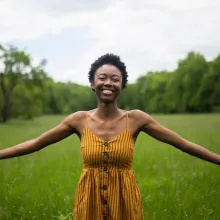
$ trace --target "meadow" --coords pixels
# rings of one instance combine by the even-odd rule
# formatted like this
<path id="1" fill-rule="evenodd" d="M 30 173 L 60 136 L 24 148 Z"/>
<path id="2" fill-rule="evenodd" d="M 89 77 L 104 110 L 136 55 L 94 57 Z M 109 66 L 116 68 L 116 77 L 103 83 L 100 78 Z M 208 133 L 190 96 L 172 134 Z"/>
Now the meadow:
<path id="1" fill-rule="evenodd" d="M 147 135 L 141 133 L 135 145 L 135 156 L 133 166 L 141 192 L 143 203 L 144 214 L 146 220 L 220 220 L 220 167 L 186 154 L 166 144 L 160 142 Z M 0 161 L 0 220 L 40 220 L 71 219 L 75 191 L 81 172 L 82 167 L 80 153 L 80 140 L 74 135 L 56 144 L 50 146 L 38 152 L 21 157 Z M 187 139 L 220 154 L 220 114 L 203 114 L 189 115 L 154 115 L 155 119 L 165 126 L 180 134 Z M 65 117 L 63 116 L 43 116 L 32 121 L 16 120 L 12 120 L 8 123 L 4 125 L 0 124 L 0 149 L 6 148 L 27 140 L 37 137 L 39 134 L 56 125 Z"/>

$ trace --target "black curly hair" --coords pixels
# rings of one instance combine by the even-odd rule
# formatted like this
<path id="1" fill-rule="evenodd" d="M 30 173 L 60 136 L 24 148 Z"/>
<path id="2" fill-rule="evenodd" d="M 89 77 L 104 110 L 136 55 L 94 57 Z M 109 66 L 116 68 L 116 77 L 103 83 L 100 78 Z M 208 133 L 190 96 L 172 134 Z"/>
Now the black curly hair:
<path id="1" fill-rule="evenodd" d="M 128 75 L 125 64 L 121 61 L 119 56 L 111 53 L 107 53 L 107 54 L 101 56 L 91 64 L 90 70 L 88 74 L 89 81 L 91 84 L 94 80 L 94 77 L 95 73 L 99 67 L 103 66 L 105 64 L 110 64 L 114 66 L 119 69 L 122 74 L 122 87 L 123 89 L 126 87 L 128 80 L 127 81 Z"/>

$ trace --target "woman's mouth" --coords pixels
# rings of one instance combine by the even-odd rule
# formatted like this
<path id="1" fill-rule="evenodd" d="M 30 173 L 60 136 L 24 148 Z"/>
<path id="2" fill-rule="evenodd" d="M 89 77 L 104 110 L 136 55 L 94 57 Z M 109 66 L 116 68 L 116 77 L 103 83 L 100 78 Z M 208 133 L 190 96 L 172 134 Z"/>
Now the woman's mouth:
<path id="1" fill-rule="evenodd" d="M 111 95 L 113 91 L 111 90 L 104 89 L 106 90 L 102 90 L 103 94 Z"/>

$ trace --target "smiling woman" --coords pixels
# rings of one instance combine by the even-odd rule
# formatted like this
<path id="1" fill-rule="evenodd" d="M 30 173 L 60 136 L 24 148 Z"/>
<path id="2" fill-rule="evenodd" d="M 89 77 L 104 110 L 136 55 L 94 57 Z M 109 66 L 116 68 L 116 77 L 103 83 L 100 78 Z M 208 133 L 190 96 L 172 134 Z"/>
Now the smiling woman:
<path id="1" fill-rule="evenodd" d="M 109 102 L 107 101 L 108 99 L 110 103 L 112 100 L 117 98 L 120 93 L 122 85 L 122 79 L 120 71 L 114 66 L 105 64 L 101 67 L 97 69 L 97 74 L 95 75 L 95 79 L 92 83 L 92 88 L 96 93 L 98 97 L 100 97 L 101 100 L 105 102 Z"/>
<path id="2" fill-rule="evenodd" d="M 132 168 L 135 142 L 140 132 L 142 131 L 158 140 L 173 146 L 182 151 L 215 164 L 220 164 L 220 156 L 206 149 L 183 138 L 178 134 L 162 126 L 148 114 L 139 110 L 126 111 L 117 107 L 117 99 L 127 84 L 127 74 L 126 67 L 119 57 L 113 54 L 106 54 L 97 59 L 91 66 L 89 73 L 89 79 L 92 89 L 96 94 L 98 102 L 97 108 L 89 111 L 81 111 L 73 113 L 64 119 L 60 124 L 36 138 L 22 143 L 10 148 L 6 149 L 0 151 L 0 159 L 10 158 L 36 152 L 47 146 L 62 140 L 72 134 L 77 134 L 81 141 L 81 151 L 83 167 L 82 173 L 76 191 L 73 213 L 74 220 L 101 220 L 105 219 L 112 220 L 144 220 L 141 196 L 135 174 Z"/>

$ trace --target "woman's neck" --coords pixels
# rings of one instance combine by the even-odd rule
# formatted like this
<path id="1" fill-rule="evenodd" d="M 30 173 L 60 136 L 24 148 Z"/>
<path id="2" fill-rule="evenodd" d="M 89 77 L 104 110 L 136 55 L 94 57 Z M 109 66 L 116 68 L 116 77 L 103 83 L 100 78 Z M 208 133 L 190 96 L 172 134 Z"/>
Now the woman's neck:
<path id="1" fill-rule="evenodd" d="M 101 119 L 105 119 L 109 118 L 107 119 L 116 118 L 114 117 L 120 113 L 120 111 L 118 107 L 116 102 L 108 104 L 104 103 L 100 103 L 99 101 L 96 111 L 97 116 Z"/>

